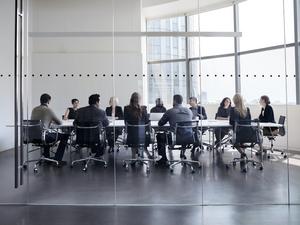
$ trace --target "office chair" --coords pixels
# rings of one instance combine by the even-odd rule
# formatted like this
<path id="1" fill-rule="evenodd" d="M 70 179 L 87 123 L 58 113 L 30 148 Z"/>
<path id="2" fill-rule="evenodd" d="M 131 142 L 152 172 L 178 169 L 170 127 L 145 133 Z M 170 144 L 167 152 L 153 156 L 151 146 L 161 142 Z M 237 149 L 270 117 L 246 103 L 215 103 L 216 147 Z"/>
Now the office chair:
<path id="1" fill-rule="evenodd" d="M 198 167 L 201 168 L 201 164 L 199 161 L 191 160 L 187 160 L 184 156 L 186 149 L 195 146 L 201 146 L 202 142 L 201 132 L 199 130 L 198 125 L 198 121 L 186 121 L 184 122 L 177 122 L 175 128 L 175 132 L 171 132 L 167 135 L 172 138 L 167 138 L 168 142 L 169 150 L 173 151 L 174 150 L 180 150 L 180 156 L 181 156 L 179 160 L 170 160 L 170 172 L 173 172 L 176 165 L 181 164 L 182 166 L 187 165 L 190 167 L 192 173 L 196 172 L 192 164 L 198 164 Z M 179 147 L 174 147 L 176 146 L 181 146 Z"/>
<path id="2" fill-rule="evenodd" d="M 92 154 L 92 148 L 94 147 L 103 145 L 105 141 L 105 133 L 104 129 L 101 128 L 101 124 L 89 123 L 81 123 L 83 124 L 75 125 L 76 141 L 75 142 L 77 146 L 77 151 L 81 151 L 79 152 L 82 153 L 82 149 L 86 148 L 87 149 L 87 153 L 88 157 L 82 158 L 82 154 L 81 153 L 81 158 L 77 160 L 71 161 L 71 168 L 77 163 L 81 162 L 85 162 L 84 163 L 83 171 L 87 171 L 88 166 L 91 161 L 101 162 L 104 163 L 104 168 L 107 168 L 107 163 L 105 160 L 98 158 L 93 157 Z"/>
<path id="3" fill-rule="evenodd" d="M 252 158 L 252 151 L 255 145 L 259 145 L 262 150 L 262 146 L 263 138 L 261 132 L 259 121 L 254 120 L 256 121 L 249 121 L 248 120 L 249 124 L 240 123 L 236 122 L 234 128 L 233 132 L 232 143 L 234 148 L 240 148 L 245 150 L 248 148 L 252 149 L 251 150 L 251 158 Z M 259 169 L 263 171 L 263 165 L 262 160 L 263 152 L 261 151 L 261 161 L 257 161 L 252 159 L 250 159 L 249 160 L 246 154 L 245 157 L 235 158 L 228 164 L 232 164 L 235 168 L 237 162 L 244 162 L 245 166 L 242 170 L 242 172 L 247 172 L 249 163 L 252 163 L 253 167 L 259 165 Z M 227 163 L 226 167 L 229 168 L 229 166 Z"/>
<path id="4" fill-rule="evenodd" d="M 264 137 L 265 135 L 268 139 L 270 143 L 270 148 L 264 149 L 265 151 L 269 151 L 268 155 L 266 156 L 269 158 L 271 157 L 271 153 L 274 153 L 274 151 L 280 152 L 283 157 L 286 158 L 287 158 L 287 154 L 286 154 L 285 150 L 282 150 L 274 149 L 274 141 L 276 141 L 276 137 L 281 136 L 285 136 L 286 133 L 284 125 L 285 125 L 285 121 L 286 117 L 281 115 L 279 118 L 278 124 L 282 125 L 282 127 L 278 127 L 280 128 L 275 132 L 270 128 L 265 132 L 264 133 Z"/>
<path id="5" fill-rule="evenodd" d="M 36 162 L 34 166 L 34 173 L 38 173 L 38 166 L 42 164 L 42 162 L 46 162 L 44 161 L 56 163 L 57 167 L 59 165 L 58 161 L 51 158 L 45 157 L 43 153 L 43 147 L 46 146 L 54 147 L 56 145 L 58 137 L 58 130 L 52 130 L 48 129 L 48 130 L 43 129 L 42 121 L 38 120 L 23 120 L 23 125 L 22 129 L 23 135 L 23 143 L 27 145 L 31 143 L 33 147 L 37 147 L 28 151 L 28 153 L 35 152 L 35 151 L 40 150 L 40 158 L 31 160 L 27 159 L 27 160 L 24 164 L 24 168 L 27 168 L 29 162 Z M 46 136 L 48 132 L 56 133 L 56 137 L 54 141 L 52 142 L 46 142 Z"/>
<path id="6" fill-rule="evenodd" d="M 123 167 L 125 167 L 127 171 L 129 167 L 128 163 L 134 164 L 138 163 L 142 165 L 146 165 L 146 172 L 150 174 L 149 162 L 155 162 L 155 160 L 153 159 L 145 159 L 144 157 L 144 153 L 145 149 L 149 144 L 154 142 L 154 135 L 150 123 L 146 124 L 136 125 L 126 123 L 125 127 L 123 140 L 125 145 L 129 147 L 133 147 L 138 148 L 138 157 L 136 158 L 127 159 L 123 160 Z"/>

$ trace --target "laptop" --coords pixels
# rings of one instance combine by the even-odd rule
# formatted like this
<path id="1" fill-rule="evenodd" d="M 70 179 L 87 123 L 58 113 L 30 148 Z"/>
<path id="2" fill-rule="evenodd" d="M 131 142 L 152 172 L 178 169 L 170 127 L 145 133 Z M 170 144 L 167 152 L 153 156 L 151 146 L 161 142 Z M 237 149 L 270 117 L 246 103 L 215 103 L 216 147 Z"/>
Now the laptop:
<path id="1" fill-rule="evenodd" d="M 150 113 L 150 118 L 149 116 L 150 121 L 159 121 L 162 117 L 164 113 Z"/>

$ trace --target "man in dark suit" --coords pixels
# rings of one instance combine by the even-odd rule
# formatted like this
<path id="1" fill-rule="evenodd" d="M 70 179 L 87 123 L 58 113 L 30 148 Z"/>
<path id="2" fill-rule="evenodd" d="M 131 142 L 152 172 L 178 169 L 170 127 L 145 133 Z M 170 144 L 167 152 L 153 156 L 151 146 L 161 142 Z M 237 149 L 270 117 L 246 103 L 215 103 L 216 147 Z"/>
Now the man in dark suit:
<path id="1" fill-rule="evenodd" d="M 88 106 L 78 109 L 76 117 L 74 121 L 74 125 L 78 125 L 91 124 L 96 125 L 100 124 L 101 127 L 106 127 L 109 125 L 109 121 L 106 115 L 105 111 L 99 108 L 100 102 L 100 95 L 98 94 L 94 94 L 89 97 L 89 106 Z M 99 157 L 103 155 L 104 154 L 104 150 L 103 145 L 96 145 L 92 147 L 92 153 L 96 153 L 95 157 Z M 100 144 L 100 139 L 99 142 Z"/>

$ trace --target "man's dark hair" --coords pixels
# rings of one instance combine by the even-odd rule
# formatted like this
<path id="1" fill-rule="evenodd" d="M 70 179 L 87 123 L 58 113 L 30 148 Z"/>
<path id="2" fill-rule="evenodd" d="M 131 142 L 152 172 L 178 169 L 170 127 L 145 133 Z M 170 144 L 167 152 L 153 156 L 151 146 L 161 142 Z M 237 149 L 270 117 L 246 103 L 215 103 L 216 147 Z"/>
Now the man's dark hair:
<path id="1" fill-rule="evenodd" d="M 79 103 L 79 100 L 75 98 L 76 99 L 72 99 L 71 102 L 73 104 L 78 101 Z"/>
<path id="2" fill-rule="evenodd" d="M 195 97 L 191 97 L 188 99 L 195 101 L 197 104 L 197 98 Z"/>
<path id="3" fill-rule="evenodd" d="M 177 104 L 182 104 L 183 100 L 183 97 L 180 95 L 174 95 L 173 98 L 174 103 Z"/>
<path id="4" fill-rule="evenodd" d="M 98 94 L 94 94 L 90 96 L 89 99 L 89 105 L 93 105 L 99 102 L 100 100 L 100 95 Z"/>
<path id="5" fill-rule="evenodd" d="M 40 103 L 43 104 L 48 104 L 51 99 L 51 96 L 49 94 L 45 93 L 41 95 L 40 99 Z"/>

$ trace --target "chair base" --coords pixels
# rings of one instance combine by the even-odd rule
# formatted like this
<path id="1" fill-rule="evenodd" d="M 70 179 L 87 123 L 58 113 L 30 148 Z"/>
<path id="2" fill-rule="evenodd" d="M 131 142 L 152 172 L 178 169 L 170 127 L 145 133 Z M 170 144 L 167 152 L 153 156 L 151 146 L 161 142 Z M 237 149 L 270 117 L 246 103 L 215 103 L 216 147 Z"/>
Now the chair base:
<path id="1" fill-rule="evenodd" d="M 34 173 L 37 173 L 38 171 L 38 166 L 42 164 L 42 162 L 47 161 L 45 162 L 50 162 L 55 163 L 58 167 L 59 165 L 59 164 L 58 160 L 55 160 L 50 158 L 44 157 L 39 158 L 41 159 L 31 160 L 26 161 L 26 163 L 33 162 L 37 162 L 34 165 Z"/>
<path id="2" fill-rule="evenodd" d="M 171 174 L 174 170 L 175 166 L 179 165 L 180 163 L 183 167 L 184 166 L 186 165 L 190 167 L 191 171 L 191 173 L 195 173 L 195 170 L 193 164 L 198 164 L 198 168 L 202 169 L 201 163 L 199 161 L 191 160 L 181 159 L 179 160 L 171 160 L 169 161 L 170 163 L 169 167 Z"/>
<path id="3" fill-rule="evenodd" d="M 142 165 L 146 165 L 146 172 L 149 173 L 150 173 L 150 169 L 149 164 L 151 162 L 156 162 L 156 160 L 154 159 L 146 159 L 138 157 L 139 158 L 133 159 L 127 159 L 123 160 L 123 166 L 128 172 L 129 168 L 129 163 L 133 164 L 138 163 Z"/>
<path id="4" fill-rule="evenodd" d="M 238 162 L 244 162 L 245 166 L 244 168 L 241 168 L 242 172 L 247 172 L 248 164 L 251 163 L 254 167 L 259 166 L 259 170 L 263 170 L 263 163 L 252 159 L 248 159 L 247 157 L 245 158 L 234 158 L 233 161 L 229 162 L 230 163 L 226 165 L 226 168 L 229 169 L 229 165 L 232 165 L 234 168 Z"/>
<path id="5" fill-rule="evenodd" d="M 107 168 L 107 162 L 105 160 L 96 158 L 94 157 L 90 156 L 88 157 L 72 161 L 71 164 L 71 168 L 73 168 L 74 164 L 82 162 L 85 162 L 84 168 L 82 169 L 85 173 L 87 171 L 88 165 L 89 165 L 91 161 L 100 162 L 104 163 L 104 168 Z"/>

